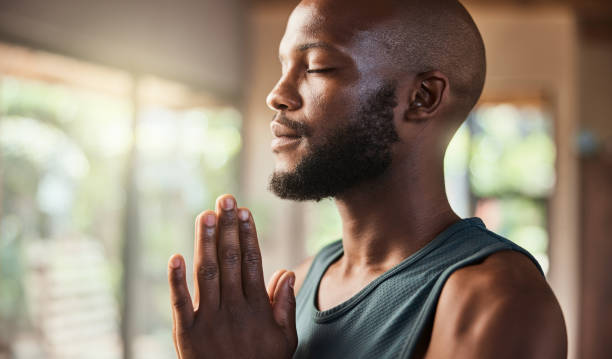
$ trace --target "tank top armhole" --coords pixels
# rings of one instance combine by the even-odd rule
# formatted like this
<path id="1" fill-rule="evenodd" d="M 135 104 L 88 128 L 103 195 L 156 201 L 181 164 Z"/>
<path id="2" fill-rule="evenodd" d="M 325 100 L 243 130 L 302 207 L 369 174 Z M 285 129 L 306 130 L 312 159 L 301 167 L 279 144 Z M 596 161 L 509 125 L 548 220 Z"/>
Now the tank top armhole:
<path id="1" fill-rule="evenodd" d="M 457 270 L 470 265 L 476 263 L 497 252 L 508 250 L 516 251 L 528 257 L 534 264 L 544 277 L 542 269 L 537 261 L 528 251 L 508 240 L 501 241 L 481 249 L 473 255 L 455 264 L 444 271 L 436 281 L 432 290 L 427 298 L 424 306 L 425 310 L 420 313 L 416 321 L 415 330 L 408 337 L 398 358 L 406 359 L 410 359 L 418 341 L 427 325 L 434 315 L 442 288 L 450 276 Z M 504 237 L 497 237 L 499 239 Z"/>
<path id="2" fill-rule="evenodd" d="M 501 243 L 509 247 L 508 249 L 521 253 L 529 258 L 543 277 L 547 277 L 544 271 L 539 263 L 535 257 L 528 251 L 514 242 L 491 231 L 485 228 L 477 228 L 480 230 L 489 235 L 494 237 Z"/>
<path id="3" fill-rule="evenodd" d="M 315 256 L 312 261 L 297 296 L 308 291 L 309 290 L 304 290 L 313 285 L 313 280 L 316 285 L 320 276 L 319 272 L 325 268 L 326 263 L 330 256 L 334 255 L 341 246 L 342 248 L 342 240 L 338 239 L 326 245 L 322 248 L 319 251 Z"/>

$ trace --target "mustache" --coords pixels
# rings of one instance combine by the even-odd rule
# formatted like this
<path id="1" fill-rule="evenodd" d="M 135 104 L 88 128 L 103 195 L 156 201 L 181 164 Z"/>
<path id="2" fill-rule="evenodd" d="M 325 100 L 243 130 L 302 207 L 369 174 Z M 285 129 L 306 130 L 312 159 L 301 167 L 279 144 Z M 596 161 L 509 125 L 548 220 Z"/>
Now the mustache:
<path id="1" fill-rule="evenodd" d="M 289 119 L 284 113 L 278 113 L 273 116 L 272 120 L 295 131 L 298 135 L 303 136 L 310 136 L 312 132 L 311 128 L 307 125 L 305 123 Z"/>

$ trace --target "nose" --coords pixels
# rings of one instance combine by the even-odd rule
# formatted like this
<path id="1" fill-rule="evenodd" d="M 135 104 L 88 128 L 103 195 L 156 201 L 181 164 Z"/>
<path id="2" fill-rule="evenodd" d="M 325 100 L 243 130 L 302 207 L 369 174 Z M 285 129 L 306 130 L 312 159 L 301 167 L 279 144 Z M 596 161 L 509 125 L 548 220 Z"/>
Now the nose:
<path id="1" fill-rule="evenodd" d="M 270 109 L 279 111 L 283 110 L 292 111 L 299 109 L 302 105 L 302 100 L 295 86 L 285 74 L 277 83 L 268 95 L 266 99 L 266 103 Z"/>

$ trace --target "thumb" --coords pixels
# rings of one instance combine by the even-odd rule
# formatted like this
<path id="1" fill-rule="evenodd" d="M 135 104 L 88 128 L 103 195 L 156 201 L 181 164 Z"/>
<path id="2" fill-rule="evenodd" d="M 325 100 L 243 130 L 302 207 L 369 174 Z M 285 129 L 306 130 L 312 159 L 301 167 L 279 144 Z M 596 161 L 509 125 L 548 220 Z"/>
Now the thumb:
<path id="1" fill-rule="evenodd" d="M 267 287 L 267 291 L 270 303 L 274 303 L 274 298 L 281 276 L 288 270 L 282 269 L 281 270 L 277 270 L 269 281 Z"/>
<path id="2" fill-rule="evenodd" d="M 276 322 L 283 330 L 288 341 L 292 347 L 297 346 L 297 336 L 295 320 L 296 304 L 294 292 L 295 274 L 292 272 L 285 272 L 281 277 L 274 293 L 273 308 L 273 314 Z"/>

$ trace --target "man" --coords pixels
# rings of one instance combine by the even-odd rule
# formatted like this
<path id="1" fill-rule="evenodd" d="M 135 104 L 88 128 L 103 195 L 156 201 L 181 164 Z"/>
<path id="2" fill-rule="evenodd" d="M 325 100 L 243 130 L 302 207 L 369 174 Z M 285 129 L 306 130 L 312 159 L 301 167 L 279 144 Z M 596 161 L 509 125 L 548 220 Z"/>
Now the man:
<path id="1" fill-rule="evenodd" d="M 247 208 L 237 208 L 235 199 L 227 194 L 217 200 L 216 211 L 205 211 L 196 219 L 195 298 L 192 303 L 185 281 L 186 270 L 182 257 L 175 255 L 169 261 L 169 277 L 173 307 L 175 344 L 179 358 L 457 358 L 565 358 L 567 344 L 562 312 L 535 259 L 521 248 L 487 230 L 478 218 L 460 219 L 449 206 L 443 181 L 443 157 L 448 141 L 480 97 L 485 77 L 485 56 L 481 36 L 467 11 L 455 0 L 402 1 L 304 0 L 293 10 L 279 48 L 282 76 L 266 100 L 276 114 L 271 126 L 276 164 L 269 188 L 280 197 L 297 200 L 317 200 L 333 196 L 343 221 L 342 239 L 327 246 L 294 271 L 277 271 L 265 290 L 254 222 Z"/>

